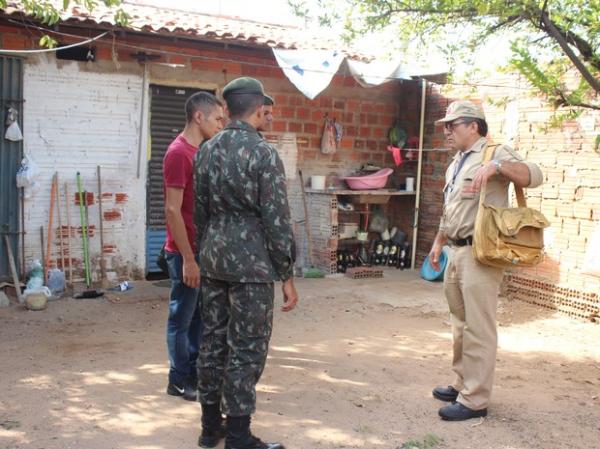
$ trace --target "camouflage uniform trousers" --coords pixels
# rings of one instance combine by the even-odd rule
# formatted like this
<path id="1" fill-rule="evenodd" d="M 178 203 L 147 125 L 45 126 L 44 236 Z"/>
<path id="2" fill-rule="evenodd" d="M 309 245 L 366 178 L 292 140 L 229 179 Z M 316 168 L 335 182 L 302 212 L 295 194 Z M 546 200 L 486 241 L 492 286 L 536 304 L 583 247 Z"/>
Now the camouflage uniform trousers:
<path id="1" fill-rule="evenodd" d="M 201 314 L 204 327 L 199 356 L 199 401 L 204 405 L 221 403 L 221 412 L 233 417 L 250 415 L 255 412 L 256 398 L 256 386 L 264 369 L 272 330 L 274 295 L 274 283 L 243 283 L 229 282 L 203 277 L 202 282 L 203 301 Z"/>

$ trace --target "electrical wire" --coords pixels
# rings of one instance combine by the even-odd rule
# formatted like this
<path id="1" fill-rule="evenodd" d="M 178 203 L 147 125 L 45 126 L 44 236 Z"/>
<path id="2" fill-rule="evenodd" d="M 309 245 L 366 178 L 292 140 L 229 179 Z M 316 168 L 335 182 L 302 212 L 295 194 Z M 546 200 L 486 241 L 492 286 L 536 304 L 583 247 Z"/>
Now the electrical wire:
<path id="1" fill-rule="evenodd" d="M 248 65 L 256 67 L 275 68 L 284 68 L 277 65 L 262 63 L 249 62 L 232 59 L 214 57 L 202 56 L 179 52 L 152 48 L 117 42 L 116 46 L 133 49 L 140 51 L 158 53 L 167 55 L 187 57 L 193 59 L 231 63 L 238 63 L 244 65 Z M 427 80 L 429 84 L 444 85 L 449 85 L 469 87 L 491 87 L 515 89 L 525 90 L 529 90 L 528 88 L 511 85 L 499 85 L 480 83 L 438 82 Z M 410 79 L 372 75 L 371 78 L 377 78 L 386 81 L 421 81 L 426 76 L 421 76 Z M 303 69 L 304 71 L 318 73 L 331 73 L 323 70 L 313 69 Z M 350 74 L 335 73 L 338 76 L 355 78 Z"/>
<path id="2" fill-rule="evenodd" d="M 86 44 L 93 41 L 102 39 L 108 33 L 113 34 L 110 43 L 103 39 L 102 42 L 119 47 L 148 52 L 157 53 L 165 55 L 186 57 L 192 60 L 201 60 L 248 65 L 255 67 L 276 68 L 284 68 L 277 65 L 257 62 L 250 62 L 233 59 L 205 56 L 174 51 L 129 44 L 116 41 L 114 32 L 107 31 L 106 32 L 92 39 L 80 43 L 58 48 L 63 49 Z M 484 87 L 501 88 L 528 91 L 530 88 L 512 85 L 502 85 L 483 83 L 449 82 L 440 82 L 428 80 L 428 83 L 440 86 L 446 85 L 466 87 Z M 373 75 L 369 77 L 382 80 L 382 82 L 389 81 L 420 81 L 427 76 L 417 76 L 412 79 L 405 79 L 393 77 Z M 69 37 L 78 38 L 82 36 L 73 34 L 60 32 L 30 24 L 29 27 L 37 29 L 44 32 Z M 19 53 L 31 53 L 51 51 L 55 51 L 59 49 L 43 49 L 39 50 L 7 50 L 8 52 Z M 312 69 L 303 69 L 308 72 L 321 73 L 331 73 L 324 70 Z M 337 73 L 336 76 L 349 77 L 354 77 L 350 74 Z M 16 24 L 23 25 L 19 22 L 9 19 L 9 21 Z M 6 50 L 0 50 L 0 52 L 7 52 Z M 293 67 L 285 67 L 290 69 Z"/>
<path id="3" fill-rule="evenodd" d="M 85 45 L 100 39 L 110 33 L 110 31 L 107 31 L 93 38 L 88 39 L 84 41 L 60 47 L 52 48 L 41 49 L 21 50 L 0 49 L 0 53 L 7 54 L 28 54 L 49 53 Z"/>

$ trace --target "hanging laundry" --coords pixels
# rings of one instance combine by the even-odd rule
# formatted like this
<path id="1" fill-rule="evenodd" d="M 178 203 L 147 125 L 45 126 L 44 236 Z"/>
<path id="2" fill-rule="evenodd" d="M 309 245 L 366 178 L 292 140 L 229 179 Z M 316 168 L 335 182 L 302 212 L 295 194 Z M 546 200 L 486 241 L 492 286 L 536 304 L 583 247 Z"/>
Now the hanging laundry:
<path id="1" fill-rule="evenodd" d="M 333 154 L 337 151 L 336 138 L 336 131 L 333 120 L 325 118 L 323 135 L 321 141 L 321 152 L 324 154 Z"/>
<path id="2" fill-rule="evenodd" d="M 340 144 L 343 136 L 343 125 L 342 125 L 334 119 L 333 124 L 335 131 L 335 135 L 336 145 L 338 148 Z"/>
<path id="3" fill-rule="evenodd" d="M 362 87 L 374 87 L 394 79 L 411 79 L 411 75 L 404 70 L 401 63 L 397 61 L 378 61 L 366 62 L 347 59 L 346 61 L 351 74 Z"/>
<path id="4" fill-rule="evenodd" d="M 5 134 L 5 139 L 12 141 L 19 141 L 23 140 L 23 136 L 17 121 L 18 117 L 18 112 L 14 107 L 9 107 L 7 113 L 5 124 L 7 126 Z"/>
<path id="5" fill-rule="evenodd" d="M 403 162 L 401 154 L 401 149 L 397 147 L 391 145 L 387 147 L 387 150 L 391 152 L 396 166 L 400 166 Z"/>
<path id="6" fill-rule="evenodd" d="M 313 99 L 329 85 L 345 56 L 337 51 L 317 50 L 291 50 L 273 49 L 276 60 L 290 81 L 308 98 Z"/>

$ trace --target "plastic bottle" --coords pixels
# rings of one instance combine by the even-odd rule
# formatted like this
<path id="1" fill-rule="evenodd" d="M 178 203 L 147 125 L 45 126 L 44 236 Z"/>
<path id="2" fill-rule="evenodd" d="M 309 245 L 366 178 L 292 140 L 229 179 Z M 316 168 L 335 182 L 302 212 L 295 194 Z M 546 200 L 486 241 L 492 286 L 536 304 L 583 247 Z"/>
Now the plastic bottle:
<path id="1" fill-rule="evenodd" d="M 54 268 L 49 271 L 48 281 L 47 285 L 51 292 L 55 296 L 60 296 L 64 292 L 65 288 L 65 277 L 64 272 L 56 268 Z"/>

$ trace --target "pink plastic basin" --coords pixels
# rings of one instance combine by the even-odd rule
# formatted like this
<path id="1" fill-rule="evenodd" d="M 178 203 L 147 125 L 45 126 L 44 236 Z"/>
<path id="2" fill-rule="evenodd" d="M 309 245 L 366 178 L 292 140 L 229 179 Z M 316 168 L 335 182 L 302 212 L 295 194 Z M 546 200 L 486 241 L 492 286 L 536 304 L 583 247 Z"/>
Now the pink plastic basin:
<path id="1" fill-rule="evenodd" d="M 369 175 L 354 177 L 347 177 L 341 178 L 346 181 L 351 190 L 364 190 L 379 189 L 384 188 L 390 175 L 393 173 L 393 169 L 389 168 L 386 168 Z"/>

